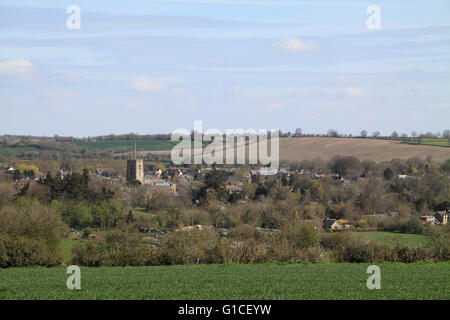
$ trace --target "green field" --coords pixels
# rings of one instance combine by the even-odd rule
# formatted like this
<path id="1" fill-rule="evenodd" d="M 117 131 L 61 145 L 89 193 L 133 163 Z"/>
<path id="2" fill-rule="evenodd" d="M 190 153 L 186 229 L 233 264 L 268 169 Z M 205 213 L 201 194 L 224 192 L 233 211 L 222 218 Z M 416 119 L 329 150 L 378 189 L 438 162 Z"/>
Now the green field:
<path id="1" fill-rule="evenodd" d="M 7 152 L 11 152 L 9 153 L 15 154 L 31 152 L 42 152 L 44 151 L 40 149 L 35 147 L 2 147 L 4 146 L 0 147 L 0 154 L 4 154 Z"/>
<path id="2" fill-rule="evenodd" d="M 378 264 L 381 269 L 381 290 L 369 290 L 366 286 L 368 275 L 366 271 L 368 264 L 275 264 L 241 265 L 236 264 L 222 265 L 194 265 L 135 267 L 81 267 L 81 290 L 68 290 L 66 286 L 67 276 L 65 267 L 46 268 L 42 267 L 0 269 L 0 299 L 189 299 L 290 299 L 294 300 L 311 299 L 450 299 L 450 264 L 446 263 L 397 264 L 391 263 Z"/>
<path id="3" fill-rule="evenodd" d="M 72 251 L 73 247 L 77 244 L 82 243 L 82 241 L 72 240 L 67 239 L 67 240 L 64 241 L 64 261 L 69 263 L 72 256 Z"/>
<path id="4" fill-rule="evenodd" d="M 425 145 L 440 146 L 449 147 L 449 139 L 447 138 L 422 138 L 421 141 L 421 145 Z M 417 141 L 409 141 L 405 143 L 412 144 L 419 144 L 419 143 L 418 139 Z"/>
<path id="5" fill-rule="evenodd" d="M 362 232 L 356 233 L 364 239 L 373 240 L 380 243 L 385 243 L 389 245 L 394 246 L 398 243 L 408 246 L 413 247 L 419 246 L 426 247 L 429 245 L 429 239 L 424 235 L 409 234 L 405 234 L 390 232 L 376 231 L 371 232 Z"/>
<path id="6" fill-rule="evenodd" d="M 134 140 L 113 140 L 111 141 L 78 141 L 70 142 L 78 146 L 87 148 L 90 150 L 102 150 L 119 148 L 123 149 L 128 148 L 128 151 L 134 151 Z M 173 142 L 168 140 L 136 140 L 136 147 L 138 151 L 150 151 L 167 150 L 171 150 L 177 142 Z"/>

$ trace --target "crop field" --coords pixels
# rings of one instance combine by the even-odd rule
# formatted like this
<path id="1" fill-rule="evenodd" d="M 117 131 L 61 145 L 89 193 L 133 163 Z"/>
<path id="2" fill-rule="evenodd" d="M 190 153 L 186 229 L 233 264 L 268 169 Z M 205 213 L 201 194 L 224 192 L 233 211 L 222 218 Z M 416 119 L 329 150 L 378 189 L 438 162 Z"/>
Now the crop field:
<path id="1" fill-rule="evenodd" d="M 372 232 L 360 232 L 356 234 L 364 239 L 373 240 L 379 242 L 385 243 L 389 245 L 394 246 L 398 243 L 408 246 L 413 247 L 419 246 L 426 247 L 429 245 L 429 241 L 428 237 L 424 235 L 410 234 L 403 234 L 399 233 L 378 231 Z"/>
<path id="2" fill-rule="evenodd" d="M 36 267 L 0 269 L 0 299 L 176 299 L 199 300 L 222 299 L 287 299 L 292 300 L 317 299 L 450 299 L 450 263 L 423 263 L 405 264 L 383 263 L 379 265 L 381 269 L 381 290 L 367 290 L 366 281 L 369 276 L 366 272 L 368 264 L 276 264 L 242 265 L 237 264 L 221 265 L 194 265 L 135 267 L 101 267 L 95 268 L 81 267 L 81 290 L 68 290 L 66 286 L 67 276 L 65 267 Z"/>
<path id="3" fill-rule="evenodd" d="M 12 154 L 17 154 L 31 152 L 42 152 L 44 151 L 40 149 L 35 147 L 7 147 L 1 146 L 0 149 L 0 154 L 4 154 L 8 152 Z M 48 150 L 44 150 L 48 152 L 50 151 Z"/>
<path id="4" fill-rule="evenodd" d="M 123 152 L 123 149 L 129 149 L 129 151 L 134 151 L 134 140 L 114 140 L 110 141 L 80 141 L 70 142 L 78 146 L 85 147 L 91 150 L 100 150 L 113 149 L 120 148 Z M 176 143 L 168 140 L 136 140 L 136 149 L 139 151 L 152 151 L 167 150 L 171 150 Z"/>
<path id="5" fill-rule="evenodd" d="M 422 138 L 421 141 L 421 145 L 427 145 L 440 146 L 449 147 L 450 146 L 448 138 Z M 417 141 L 413 141 L 409 142 L 406 142 L 410 144 L 414 144 L 418 145 L 420 143 Z"/>
<path id="6" fill-rule="evenodd" d="M 409 144 L 396 140 L 372 139 L 338 138 L 315 138 L 304 137 L 300 138 L 284 138 L 280 139 L 280 160 L 295 160 L 299 161 L 309 159 L 321 158 L 328 161 L 333 155 L 350 156 L 354 156 L 361 160 L 371 160 L 376 162 L 385 161 L 389 161 L 392 159 L 401 159 L 406 160 L 413 157 L 417 157 L 424 159 L 430 155 L 435 162 L 441 163 L 450 158 L 450 148 L 440 147 L 433 145 L 427 145 Z"/>

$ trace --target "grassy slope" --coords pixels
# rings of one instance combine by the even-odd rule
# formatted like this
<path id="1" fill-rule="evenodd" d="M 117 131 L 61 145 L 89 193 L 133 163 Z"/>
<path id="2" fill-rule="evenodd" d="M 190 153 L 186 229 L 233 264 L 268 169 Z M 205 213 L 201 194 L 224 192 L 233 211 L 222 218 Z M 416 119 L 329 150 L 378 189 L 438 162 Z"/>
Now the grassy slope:
<path id="1" fill-rule="evenodd" d="M 43 268 L 13 268 L 0 270 L 0 299 L 295 299 L 450 299 L 450 264 L 381 264 L 382 290 L 369 290 L 365 287 L 368 276 L 366 271 L 368 264 L 302 264 L 280 265 L 271 264 L 259 265 L 200 265 L 149 267 L 119 267 L 81 268 L 81 291 L 71 291 L 66 288 L 67 273 L 65 267 Z"/>
<path id="2" fill-rule="evenodd" d="M 383 242 L 390 245 L 395 245 L 398 241 L 404 245 L 411 246 L 420 246 L 427 247 L 429 244 L 429 240 L 426 236 L 422 235 L 410 234 L 404 234 L 389 232 L 375 231 L 373 232 L 362 232 L 356 233 L 360 236 L 366 239 L 374 240 L 378 242 Z"/>
<path id="3" fill-rule="evenodd" d="M 324 160 L 328 160 L 335 155 L 348 156 L 354 156 L 362 160 L 371 160 L 376 162 L 387 161 L 394 159 L 409 159 L 413 157 L 418 157 L 425 160 L 429 155 L 436 163 L 441 163 L 450 158 L 450 148 L 427 145 L 407 144 L 400 141 L 393 140 L 373 139 L 343 138 L 331 138 L 304 137 L 300 138 L 281 138 L 279 142 L 280 156 L 280 160 L 291 161 L 313 160 L 319 158 Z M 245 148 L 248 155 L 248 144 Z M 241 152 L 243 147 L 240 147 Z"/>
<path id="4" fill-rule="evenodd" d="M 431 154 L 434 161 L 439 163 L 443 162 L 450 157 L 450 148 L 446 148 L 435 146 L 418 145 L 401 143 L 400 141 L 373 139 L 327 138 L 282 138 L 280 141 L 280 159 L 285 160 L 301 160 L 319 158 L 327 160 L 334 155 L 351 156 L 357 157 L 361 160 L 371 160 L 377 162 L 384 161 L 388 161 L 392 159 L 408 159 L 414 157 L 418 157 L 424 159 Z"/>

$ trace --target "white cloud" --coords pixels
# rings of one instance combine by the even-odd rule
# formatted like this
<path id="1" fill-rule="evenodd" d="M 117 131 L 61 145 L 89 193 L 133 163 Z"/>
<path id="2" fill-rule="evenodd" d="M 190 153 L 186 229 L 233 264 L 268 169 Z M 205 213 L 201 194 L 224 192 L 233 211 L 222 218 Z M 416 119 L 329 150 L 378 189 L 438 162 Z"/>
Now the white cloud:
<path id="1" fill-rule="evenodd" d="M 283 108 L 283 104 L 279 102 L 272 102 L 274 103 L 270 103 L 263 109 L 266 111 L 272 112 L 270 111 L 275 111 L 279 110 Z"/>
<path id="2" fill-rule="evenodd" d="M 33 65 L 29 60 L 23 59 L 17 59 L 15 60 L 11 60 L 1 61 L 0 64 L 0 74 L 9 75 L 30 73 L 34 69 Z"/>
<path id="3" fill-rule="evenodd" d="M 159 92 L 164 91 L 166 90 L 166 86 L 162 84 L 148 78 L 144 77 L 138 77 L 132 84 L 132 88 L 136 90 L 142 91 Z"/>
<path id="4" fill-rule="evenodd" d="M 64 113 L 70 113 L 74 111 L 74 109 L 72 105 L 68 104 L 59 104 L 55 106 L 50 108 L 49 110 L 53 112 Z"/>
<path id="5" fill-rule="evenodd" d="M 355 87 L 347 87 L 344 89 L 344 93 L 350 96 L 355 97 L 361 96 L 363 95 L 363 91 L 359 88 Z"/>
<path id="6" fill-rule="evenodd" d="M 282 51 L 291 52 L 315 52 L 319 50 L 318 46 L 314 44 L 311 42 L 305 42 L 298 38 L 285 38 L 273 44 L 273 48 L 274 47 Z"/>
<path id="7" fill-rule="evenodd" d="M 183 95 L 186 94 L 186 90 L 182 88 L 172 88 L 172 92 L 175 94 L 179 95 Z"/>

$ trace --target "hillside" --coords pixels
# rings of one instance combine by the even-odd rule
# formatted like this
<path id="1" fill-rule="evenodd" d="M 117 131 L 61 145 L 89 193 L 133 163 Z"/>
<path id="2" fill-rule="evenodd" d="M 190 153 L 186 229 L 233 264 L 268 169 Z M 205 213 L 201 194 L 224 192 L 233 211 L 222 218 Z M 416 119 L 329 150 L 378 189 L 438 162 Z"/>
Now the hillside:
<path id="1" fill-rule="evenodd" d="M 426 145 L 408 144 L 393 140 L 373 139 L 310 137 L 304 137 L 300 138 L 280 138 L 280 160 L 296 161 L 309 160 L 320 158 L 324 160 L 329 160 L 333 155 L 349 156 L 353 156 L 357 157 L 361 160 L 371 160 L 377 162 L 384 161 L 388 161 L 392 159 L 408 159 L 414 157 L 418 157 L 424 159 L 430 156 L 436 163 L 441 163 L 450 158 L 450 148 L 446 147 Z M 156 154 L 165 154 L 169 155 L 168 144 L 165 148 L 150 150 L 138 146 L 139 154 L 143 156 L 149 153 Z"/>
<path id="2" fill-rule="evenodd" d="M 441 163 L 450 157 L 450 148 L 446 147 L 418 145 L 405 144 L 398 141 L 391 140 L 371 139 L 339 138 L 284 138 L 280 140 L 280 160 L 301 160 L 319 158 L 326 160 L 330 159 L 333 155 L 349 156 L 353 156 L 357 157 L 361 160 L 371 160 L 376 162 L 387 161 L 393 159 L 408 159 L 414 157 L 424 158 L 431 156 L 434 161 Z"/>

